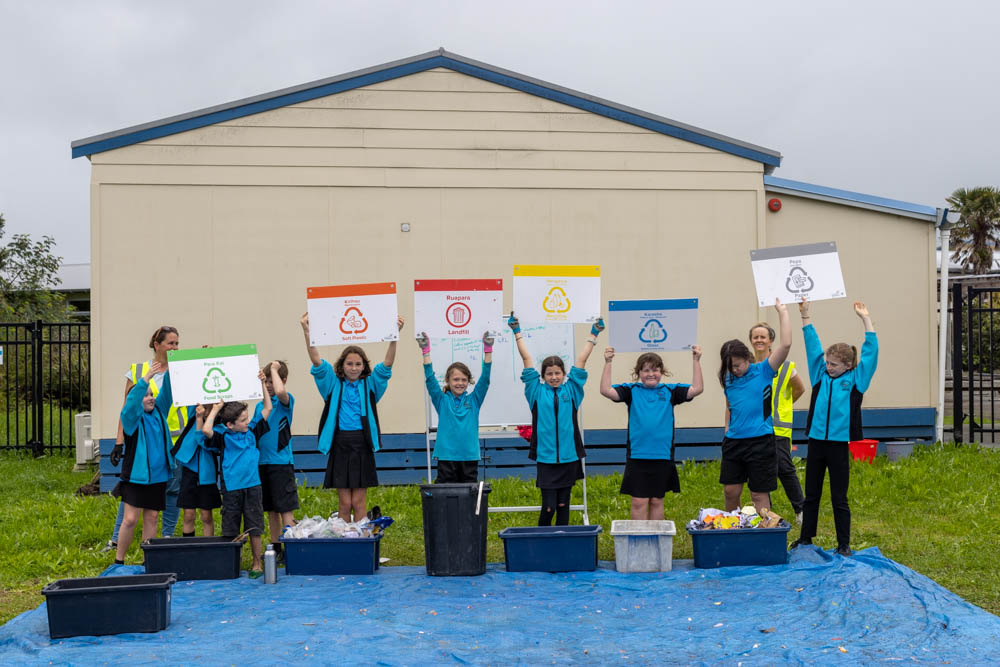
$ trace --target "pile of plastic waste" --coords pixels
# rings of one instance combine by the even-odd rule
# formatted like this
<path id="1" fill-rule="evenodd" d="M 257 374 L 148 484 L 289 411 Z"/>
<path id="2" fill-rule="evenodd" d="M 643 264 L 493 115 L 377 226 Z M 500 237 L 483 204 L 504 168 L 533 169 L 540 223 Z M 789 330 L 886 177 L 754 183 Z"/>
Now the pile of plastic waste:
<path id="1" fill-rule="evenodd" d="M 704 508 L 700 510 L 697 519 L 692 519 L 687 525 L 693 530 L 718 529 L 722 530 L 733 529 L 760 528 L 773 528 L 778 527 L 782 520 L 780 516 L 763 507 L 759 513 L 753 505 L 748 505 L 739 510 L 728 512 L 712 508 Z"/>
<path id="2" fill-rule="evenodd" d="M 372 537 L 379 534 L 394 522 L 391 517 L 381 516 L 372 520 L 364 518 L 356 522 L 349 522 L 342 520 L 336 512 L 327 519 L 317 516 L 304 518 L 293 526 L 286 526 L 281 537 L 289 539 L 324 538 L 363 538 Z"/>

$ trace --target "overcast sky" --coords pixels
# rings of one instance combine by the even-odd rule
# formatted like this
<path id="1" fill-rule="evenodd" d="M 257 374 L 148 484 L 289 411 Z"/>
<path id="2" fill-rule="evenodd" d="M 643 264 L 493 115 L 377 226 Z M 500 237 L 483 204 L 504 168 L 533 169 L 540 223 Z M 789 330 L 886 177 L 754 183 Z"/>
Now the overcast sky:
<path id="1" fill-rule="evenodd" d="M 52 234 L 66 262 L 89 262 L 89 161 L 69 158 L 73 140 L 442 48 L 449 51 L 779 151 L 785 159 L 776 176 L 936 206 L 957 187 L 1000 184 L 1000 4 L 991 2 L 877 2 L 619 2 L 389 2 L 192 2 L 32 2 L 0 0 L 0 150 L 0 211 L 8 220 L 8 233 Z"/>

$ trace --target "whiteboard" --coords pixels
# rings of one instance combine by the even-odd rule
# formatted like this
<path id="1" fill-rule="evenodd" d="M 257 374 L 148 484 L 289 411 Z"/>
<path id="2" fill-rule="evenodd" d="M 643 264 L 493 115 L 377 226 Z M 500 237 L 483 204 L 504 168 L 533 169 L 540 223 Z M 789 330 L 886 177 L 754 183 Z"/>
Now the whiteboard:
<path id="1" fill-rule="evenodd" d="M 480 426 L 505 426 L 531 423 L 531 413 L 524 396 L 523 384 L 520 379 L 523 363 L 514 344 L 514 337 L 509 329 L 498 334 L 494 342 L 490 386 L 480 413 Z M 556 354 L 562 358 L 568 370 L 575 360 L 574 325 L 566 323 L 522 326 L 522 333 L 537 370 L 545 357 Z M 464 362 L 470 369 L 474 380 L 478 380 L 482 367 L 482 338 L 431 338 L 431 359 L 439 384 L 443 386 L 445 372 L 450 364 L 456 361 Z M 430 406 L 430 427 L 437 428 L 437 412 Z"/>

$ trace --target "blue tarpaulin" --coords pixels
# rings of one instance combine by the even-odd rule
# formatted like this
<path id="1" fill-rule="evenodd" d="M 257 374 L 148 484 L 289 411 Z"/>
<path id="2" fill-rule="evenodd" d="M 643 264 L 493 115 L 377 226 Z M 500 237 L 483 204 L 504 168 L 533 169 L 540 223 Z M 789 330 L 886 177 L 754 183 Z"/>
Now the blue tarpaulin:
<path id="1" fill-rule="evenodd" d="M 259 665 L 288 661 L 401 664 L 456 662 L 489 663 L 591 662 L 761 665 L 783 663 L 869 664 L 873 662 L 1000 664 L 1000 618 L 968 603 L 931 580 L 868 549 L 846 559 L 810 546 L 793 551 L 785 566 L 693 569 L 690 562 L 675 561 L 672 573 L 620 574 L 605 562 L 597 571 L 559 574 L 506 572 L 501 565 L 491 565 L 484 576 L 463 578 L 427 577 L 422 567 L 383 567 L 373 576 L 283 576 L 273 586 L 244 576 L 236 580 L 179 582 L 173 586 L 171 625 L 161 633 L 49 640 L 45 605 L 0 626 L 0 663 L 109 664 L 197 663 Z M 109 567 L 105 575 L 140 573 L 138 566 Z"/>

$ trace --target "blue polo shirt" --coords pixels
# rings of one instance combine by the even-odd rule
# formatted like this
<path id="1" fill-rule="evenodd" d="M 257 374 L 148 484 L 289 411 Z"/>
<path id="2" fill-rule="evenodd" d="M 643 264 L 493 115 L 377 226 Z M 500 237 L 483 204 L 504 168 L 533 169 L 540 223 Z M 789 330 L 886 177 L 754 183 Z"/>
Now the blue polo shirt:
<path id="1" fill-rule="evenodd" d="M 288 406 L 283 405 L 276 396 L 271 396 L 272 410 L 267 420 L 269 431 L 257 439 L 257 443 L 260 454 L 259 465 L 282 465 L 293 464 L 293 453 L 290 445 L 291 435 L 290 429 L 294 407 L 294 398 L 289 392 L 288 396 L 289 402 Z M 258 420 L 262 417 L 263 402 L 257 404 L 253 419 Z"/>
<path id="2" fill-rule="evenodd" d="M 223 425 L 215 425 L 211 446 L 221 452 L 221 488 L 224 493 L 261 485 L 258 471 L 259 459 L 259 452 L 257 448 L 257 439 L 269 431 L 268 422 L 257 416 L 250 422 L 248 431 L 244 433 L 237 433 Z"/>
<path id="3" fill-rule="evenodd" d="M 338 415 L 338 426 L 340 430 L 362 430 L 361 415 L 361 396 L 360 391 L 362 383 L 360 379 L 353 382 L 343 380 L 342 395 L 340 409 Z"/>
<path id="4" fill-rule="evenodd" d="M 629 459 L 673 460 L 674 424 L 673 406 L 688 401 L 687 394 L 690 384 L 669 384 L 661 383 L 653 388 L 648 388 L 642 383 L 635 382 L 614 385 L 620 400 L 628 406 L 628 431 L 627 450 Z"/>
<path id="5" fill-rule="evenodd" d="M 750 438 L 773 434 L 770 399 L 773 379 L 775 372 L 771 367 L 769 361 L 765 360 L 751 365 L 743 376 L 727 375 L 725 383 L 725 394 L 728 401 L 730 412 L 729 428 L 724 436 L 728 438 Z"/>

